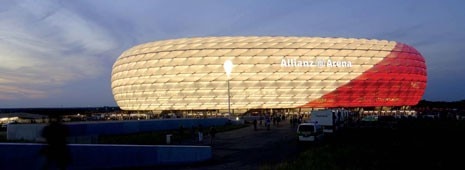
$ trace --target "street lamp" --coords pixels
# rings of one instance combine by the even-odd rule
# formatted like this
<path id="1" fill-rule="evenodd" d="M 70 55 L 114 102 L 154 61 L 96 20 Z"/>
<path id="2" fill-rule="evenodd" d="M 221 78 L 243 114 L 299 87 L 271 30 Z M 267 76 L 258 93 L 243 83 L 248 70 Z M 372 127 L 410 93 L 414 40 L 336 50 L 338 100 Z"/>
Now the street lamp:
<path id="1" fill-rule="evenodd" d="M 227 59 L 224 63 L 224 69 L 226 73 L 227 77 L 227 81 L 228 95 L 228 114 L 231 115 L 230 108 L 230 92 L 229 81 L 232 70 L 233 65 L 232 61 L 228 60 Z"/>

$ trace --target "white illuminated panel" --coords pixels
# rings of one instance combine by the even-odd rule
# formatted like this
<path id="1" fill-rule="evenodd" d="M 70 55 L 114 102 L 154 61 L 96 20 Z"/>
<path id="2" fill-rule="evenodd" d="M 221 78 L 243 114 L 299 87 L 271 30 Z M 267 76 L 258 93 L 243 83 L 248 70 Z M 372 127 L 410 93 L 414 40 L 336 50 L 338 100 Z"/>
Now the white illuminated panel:
<path id="1" fill-rule="evenodd" d="M 230 77 L 231 109 L 252 108 L 291 108 L 301 106 L 326 94 L 347 83 L 372 67 L 390 53 L 397 42 L 362 39 L 291 37 L 208 37 L 206 38 L 190 38 L 160 41 L 148 43 L 136 46 L 126 51 L 118 58 L 113 67 L 112 76 L 112 90 L 117 103 L 123 110 L 175 110 L 198 109 L 228 109 L 227 90 L 227 77 L 223 67 L 225 61 L 230 60 L 234 65 Z M 290 58 L 300 61 L 315 61 L 319 60 L 350 61 L 352 67 L 296 67 L 283 67 L 281 61 Z"/>

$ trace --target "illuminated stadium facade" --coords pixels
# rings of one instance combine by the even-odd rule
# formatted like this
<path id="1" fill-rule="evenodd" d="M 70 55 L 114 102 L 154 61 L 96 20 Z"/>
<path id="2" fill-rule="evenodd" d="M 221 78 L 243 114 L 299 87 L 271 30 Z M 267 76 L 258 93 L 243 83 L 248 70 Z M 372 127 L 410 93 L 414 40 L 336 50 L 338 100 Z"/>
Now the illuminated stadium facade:
<path id="1" fill-rule="evenodd" d="M 138 45 L 126 51 L 118 58 L 113 67 L 111 87 L 117 104 L 124 110 L 219 110 L 228 108 L 228 78 L 223 68 L 223 64 L 227 59 L 233 62 L 233 68 L 229 79 L 230 85 L 230 109 L 330 108 L 335 107 L 355 108 L 356 107 L 409 106 L 417 104 L 423 95 L 427 81 L 425 60 L 418 51 L 408 45 L 391 41 L 359 39 L 298 37 L 206 37 L 204 38 L 189 38 L 159 41 Z"/>

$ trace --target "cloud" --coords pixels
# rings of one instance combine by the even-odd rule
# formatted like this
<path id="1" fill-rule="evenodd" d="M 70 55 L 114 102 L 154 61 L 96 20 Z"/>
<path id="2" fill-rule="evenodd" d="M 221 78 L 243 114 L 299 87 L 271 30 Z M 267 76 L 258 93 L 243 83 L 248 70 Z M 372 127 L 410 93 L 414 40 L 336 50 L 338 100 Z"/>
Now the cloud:
<path id="1" fill-rule="evenodd" d="M 104 72 L 103 65 L 106 60 L 104 53 L 117 47 L 116 40 L 110 35 L 97 23 L 83 17 L 64 7 L 57 1 L 22 1 L 20 2 L 7 4 L 7 7 L 3 6 L 0 15 L 1 20 L 0 24 L 0 100 L 7 99 L 36 98 L 45 97 L 49 94 L 51 87 L 58 88 L 74 81 L 101 76 Z"/>
<path id="2" fill-rule="evenodd" d="M 31 98 L 33 99 L 37 98 L 41 98 L 45 97 L 46 94 L 42 91 L 35 90 L 22 88 L 21 87 L 4 85 L 0 85 L 0 92 L 1 90 L 0 96 L 0 100 L 14 100 L 18 98 L 19 97 Z"/>
<path id="3" fill-rule="evenodd" d="M 427 0 L 420 3 L 413 1 L 388 1 L 384 2 L 350 1 L 333 1 L 287 2 L 270 0 L 256 1 L 181 1 L 123 1 L 87 0 L 73 1 L 51 0 L 19 0 L 1 2 L 0 11 L 0 104 L 12 106 L 52 105 L 59 103 L 66 105 L 90 105 L 98 102 L 107 104 L 114 103 L 109 83 L 112 65 L 121 52 L 137 44 L 164 39 L 204 36 L 232 36 L 253 35 L 276 36 L 312 36 L 385 39 L 402 42 L 411 45 L 420 51 L 427 61 L 429 78 L 428 88 L 425 98 L 452 100 L 459 99 L 451 96 L 459 93 L 449 92 L 438 85 L 444 82 L 437 77 L 447 76 L 460 84 L 465 82 L 463 74 L 456 74 L 464 71 L 464 67 L 456 63 L 462 63 L 465 35 L 463 31 L 465 27 L 463 1 L 435 1 Z"/>

